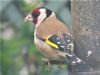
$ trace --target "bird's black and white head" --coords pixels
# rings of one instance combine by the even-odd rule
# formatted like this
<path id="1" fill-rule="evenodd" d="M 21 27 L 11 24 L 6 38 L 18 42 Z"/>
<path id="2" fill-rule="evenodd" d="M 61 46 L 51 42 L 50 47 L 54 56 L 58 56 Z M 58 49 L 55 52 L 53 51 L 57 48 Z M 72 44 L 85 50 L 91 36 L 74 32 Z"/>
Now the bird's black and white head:
<path id="1" fill-rule="evenodd" d="M 39 7 L 41 8 L 35 8 L 37 9 L 33 10 L 32 14 L 29 14 L 25 19 L 25 21 L 31 21 L 36 25 L 38 25 L 49 17 L 55 15 L 54 12 L 53 12 L 50 10 L 44 7 Z"/>

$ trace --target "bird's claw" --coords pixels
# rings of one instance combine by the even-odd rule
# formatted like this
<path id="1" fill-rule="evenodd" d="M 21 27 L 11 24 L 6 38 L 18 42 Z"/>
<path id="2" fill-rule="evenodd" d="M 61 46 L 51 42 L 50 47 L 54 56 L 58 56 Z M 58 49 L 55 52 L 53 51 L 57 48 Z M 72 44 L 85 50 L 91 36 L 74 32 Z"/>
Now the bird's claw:
<path id="1" fill-rule="evenodd" d="M 46 70 L 50 71 L 51 69 L 51 65 L 48 59 L 43 58 L 42 60 L 44 64 L 45 63 L 47 65 L 46 68 Z"/>
<path id="2" fill-rule="evenodd" d="M 62 65 L 61 64 L 57 64 L 57 68 L 61 70 L 62 69 Z"/>

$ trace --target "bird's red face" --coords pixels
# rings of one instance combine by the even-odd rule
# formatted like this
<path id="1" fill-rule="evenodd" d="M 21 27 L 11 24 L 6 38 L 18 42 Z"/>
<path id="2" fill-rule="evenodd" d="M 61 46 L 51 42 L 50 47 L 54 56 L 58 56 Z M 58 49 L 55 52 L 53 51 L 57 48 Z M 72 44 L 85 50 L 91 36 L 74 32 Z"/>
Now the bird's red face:
<path id="1" fill-rule="evenodd" d="M 25 21 L 29 21 L 27 20 L 31 21 L 36 25 L 40 24 L 42 22 L 52 14 L 52 11 L 46 8 L 42 7 L 38 8 L 37 8 L 31 13 L 33 14 L 28 15 L 25 19 Z"/>
<path id="2" fill-rule="evenodd" d="M 35 9 L 32 13 L 32 17 L 35 19 L 33 19 L 33 23 L 36 25 L 38 21 L 38 18 L 40 14 L 40 8 Z"/>

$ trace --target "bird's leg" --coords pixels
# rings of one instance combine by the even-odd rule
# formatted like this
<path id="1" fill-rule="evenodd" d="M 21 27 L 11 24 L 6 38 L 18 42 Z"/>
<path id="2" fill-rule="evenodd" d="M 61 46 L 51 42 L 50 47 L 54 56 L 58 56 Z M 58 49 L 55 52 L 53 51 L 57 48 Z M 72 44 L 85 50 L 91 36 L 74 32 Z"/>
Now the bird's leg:
<path id="1" fill-rule="evenodd" d="M 50 61 L 46 58 L 43 58 L 42 60 L 47 66 L 46 65 L 46 70 L 50 71 L 51 69 L 51 65 Z"/>
<path id="2" fill-rule="evenodd" d="M 51 69 L 51 65 L 49 61 L 48 60 L 47 66 L 47 70 L 50 71 Z"/>

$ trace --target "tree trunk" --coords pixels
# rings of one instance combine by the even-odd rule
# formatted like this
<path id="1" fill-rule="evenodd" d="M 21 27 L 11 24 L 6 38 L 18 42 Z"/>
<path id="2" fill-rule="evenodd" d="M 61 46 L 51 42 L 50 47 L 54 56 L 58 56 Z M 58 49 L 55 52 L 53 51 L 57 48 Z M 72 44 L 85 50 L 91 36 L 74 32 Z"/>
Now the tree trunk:
<path id="1" fill-rule="evenodd" d="M 100 1 L 98 0 L 75 0 L 77 1 L 72 0 L 71 3 L 71 11 L 72 15 L 73 27 L 73 33 L 75 44 L 75 51 L 78 57 L 82 60 L 83 60 L 84 64 L 79 64 L 75 66 L 70 66 L 71 73 L 72 72 L 74 72 L 70 74 L 73 75 L 100 75 Z"/>

